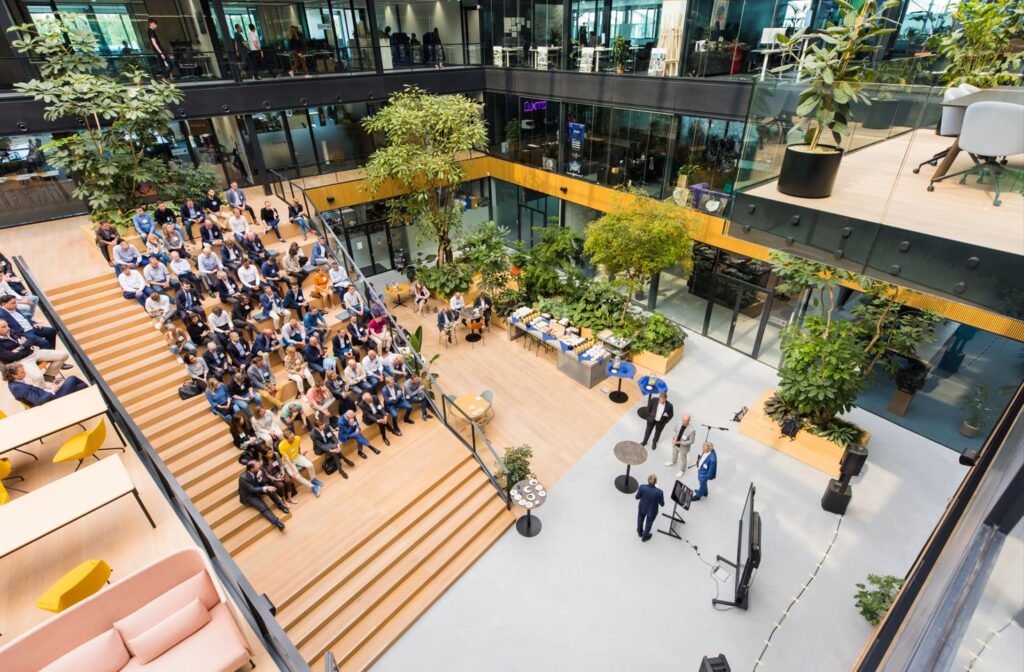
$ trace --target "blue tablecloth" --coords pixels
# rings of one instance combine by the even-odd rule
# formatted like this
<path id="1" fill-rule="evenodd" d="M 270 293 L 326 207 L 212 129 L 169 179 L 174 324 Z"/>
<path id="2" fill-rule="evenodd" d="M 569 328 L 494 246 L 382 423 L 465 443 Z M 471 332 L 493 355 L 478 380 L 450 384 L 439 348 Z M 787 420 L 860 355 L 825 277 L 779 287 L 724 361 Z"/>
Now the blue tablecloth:
<path id="1" fill-rule="evenodd" d="M 608 376 L 628 379 L 632 379 L 635 375 L 636 371 L 636 367 L 632 363 L 623 361 L 619 362 L 618 370 L 612 370 L 615 364 L 615 360 L 610 360 L 607 365 L 607 370 Z"/>
<path id="2" fill-rule="evenodd" d="M 667 392 L 668 386 L 666 382 L 655 376 L 645 375 L 638 379 L 637 383 L 641 393 L 648 395 L 659 394 Z"/>

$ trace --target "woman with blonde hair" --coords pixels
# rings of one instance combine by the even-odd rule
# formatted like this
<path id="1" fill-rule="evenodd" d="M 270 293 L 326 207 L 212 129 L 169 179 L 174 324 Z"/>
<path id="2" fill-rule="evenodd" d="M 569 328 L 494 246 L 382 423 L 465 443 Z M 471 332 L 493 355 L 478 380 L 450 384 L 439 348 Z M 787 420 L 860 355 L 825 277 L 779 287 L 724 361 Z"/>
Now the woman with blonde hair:
<path id="1" fill-rule="evenodd" d="M 304 380 L 309 383 L 309 387 L 314 387 L 316 383 L 308 366 L 304 358 L 297 350 L 294 346 L 288 346 L 285 353 L 284 361 L 284 365 L 287 377 L 296 382 L 297 390 L 296 398 L 299 398 L 305 391 Z"/>

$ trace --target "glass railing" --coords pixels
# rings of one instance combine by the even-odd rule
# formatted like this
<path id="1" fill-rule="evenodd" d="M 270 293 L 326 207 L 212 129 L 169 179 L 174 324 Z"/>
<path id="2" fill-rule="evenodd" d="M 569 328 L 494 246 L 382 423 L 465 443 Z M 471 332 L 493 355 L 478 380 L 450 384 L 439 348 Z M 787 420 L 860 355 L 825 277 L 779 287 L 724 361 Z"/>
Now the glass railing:
<path id="1" fill-rule="evenodd" d="M 477 43 L 447 43 L 437 46 L 390 45 L 382 42 L 381 49 L 383 71 L 400 70 L 416 70 L 434 68 L 438 67 L 483 65 L 481 45 Z"/>
<path id="2" fill-rule="evenodd" d="M 791 149 L 805 140 L 796 108 L 804 83 L 759 80 L 753 89 L 728 234 L 819 260 L 914 289 L 935 293 L 1014 317 L 1024 316 L 1024 277 L 1018 271 L 1024 243 L 1021 224 L 1024 208 L 1024 167 L 1015 158 L 998 167 L 1001 196 L 997 196 L 992 176 L 960 175 L 961 171 L 977 170 L 969 154 L 953 148 L 954 133 L 937 134 L 940 119 L 964 114 L 964 108 L 949 104 L 941 87 L 871 83 L 863 88 L 872 102 L 853 106 L 850 133 L 839 142 L 843 150 L 831 195 L 813 198 L 801 190 L 814 181 L 807 175 L 791 170 L 779 180 L 786 154 L 807 157 L 808 151 Z M 1003 89 L 989 94 L 1024 101 L 1024 89 Z"/>
<path id="3" fill-rule="evenodd" d="M 412 355 L 417 359 L 419 368 L 424 372 L 423 380 L 428 389 L 429 404 L 434 415 L 442 421 L 454 437 L 468 449 L 506 506 L 511 506 L 508 494 L 498 477 L 508 473 L 504 463 L 476 421 L 463 409 L 456 404 L 452 395 L 446 394 L 439 380 L 429 380 L 429 364 L 412 348 L 408 334 L 388 311 L 385 299 L 366 277 L 349 254 L 344 244 L 301 187 L 289 181 L 282 191 L 290 197 L 303 202 L 306 211 L 318 231 L 325 239 L 331 255 L 347 272 L 350 279 L 364 295 L 369 305 L 387 315 L 396 345 L 403 354 Z"/>
<path id="4" fill-rule="evenodd" d="M 106 404 L 108 416 L 127 446 L 138 458 L 156 484 L 157 488 L 192 539 L 202 549 L 236 607 L 247 621 L 278 669 L 297 672 L 310 670 L 308 665 L 275 618 L 275 610 L 265 595 L 256 590 L 199 512 L 191 500 L 63 322 L 23 259 L 17 255 L 13 261 L 30 292 L 39 297 L 39 309 L 51 326 L 58 330 L 60 339 L 87 381 L 97 386 Z"/>

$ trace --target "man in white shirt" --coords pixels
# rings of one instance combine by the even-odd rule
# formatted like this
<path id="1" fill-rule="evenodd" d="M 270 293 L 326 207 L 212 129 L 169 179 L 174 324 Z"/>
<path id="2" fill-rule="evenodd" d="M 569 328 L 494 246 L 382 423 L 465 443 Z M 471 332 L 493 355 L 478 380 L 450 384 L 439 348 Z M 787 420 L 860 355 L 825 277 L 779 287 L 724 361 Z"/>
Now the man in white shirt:
<path id="1" fill-rule="evenodd" d="M 231 316 L 222 306 L 217 306 L 211 312 L 209 318 L 209 324 L 212 332 L 219 342 L 221 347 L 225 347 L 229 340 L 229 335 L 234 328 Z"/>
<path id="2" fill-rule="evenodd" d="M 223 266 L 219 257 L 215 254 L 209 246 L 204 246 L 203 250 L 197 257 L 197 265 L 203 284 L 211 294 L 215 292 L 218 273 L 223 270 Z"/>
<path id="3" fill-rule="evenodd" d="M 241 245 L 245 238 L 245 234 L 249 232 L 249 226 L 247 220 L 242 214 L 242 210 L 238 207 L 233 207 L 232 214 L 228 219 L 228 223 L 235 238 Z"/>
<path id="4" fill-rule="evenodd" d="M 461 292 L 455 292 L 449 301 L 450 307 L 456 314 L 456 317 L 465 321 L 462 312 L 465 307 L 465 301 Z"/>
<path id="5" fill-rule="evenodd" d="M 158 292 L 153 292 L 146 300 L 144 306 L 147 313 L 157 321 L 154 324 L 154 328 L 161 330 L 165 328 L 166 324 L 176 316 L 177 310 L 176 305 L 171 303 L 169 297 L 165 294 Z"/>
<path id="6" fill-rule="evenodd" d="M 144 277 L 147 282 L 156 292 L 165 293 L 172 289 L 176 290 L 180 285 L 179 281 L 175 278 L 171 276 L 169 271 L 165 264 L 159 260 L 156 256 L 152 256 L 144 267 L 143 272 Z"/>
<path id="7" fill-rule="evenodd" d="M 396 378 L 400 376 L 407 376 L 407 370 L 404 355 L 396 351 L 393 351 L 386 354 L 381 357 L 384 370 L 386 374 Z"/>
<path id="8" fill-rule="evenodd" d="M 340 265 L 337 261 L 333 261 L 328 270 L 328 274 L 332 285 L 339 298 L 343 297 L 346 288 L 350 286 L 349 277 L 346 271 Z"/>
<path id="9" fill-rule="evenodd" d="M 238 278 L 249 294 L 255 297 L 258 296 L 261 290 L 262 280 L 259 269 L 246 257 L 243 261 L 237 272 Z"/>
<path id="10" fill-rule="evenodd" d="M 118 276 L 118 281 L 123 293 L 124 298 L 137 300 L 140 305 L 145 307 L 146 299 L 155 291 L 148 286 L 140 273 L 136 270 L 128 266 L 122 266 L 121 271 Z"/>
<path id="11" fill-rule="evenodd" d="M 247 57 L 250 63 L 250 68 L 255 79 L 262 79 L 259 75 L 259 70 L 262 63 L 263 55 L 262 46 L 254 24 L 248 24 L 248 31 L 247 38 L 249 50 Z"/>
<path id="12" fill-rule="evenodd" d="M 351 316 L 356 317 L 361 324 L 365 322 L 367 312 L 364 300 L 354 285 L 349 285 L 343 296 L 343 301 L 347 310 Z"/>
<path id="13" fill-rule="evenodd" d="M 667 399 L 667 393 L 660 393 L 657 398 L 653 398 L 648 402 L 647 407 L 646 425 L 645 432 L 641 445 L 644 447 L 651 436 L 652 430 L 654 434 L 652 446 L 652 450 L 656 450 L 657 444 L 664 428 L 673 417 L 673 406 Z"/>
<path id="14" fill-rule="evenodd" d="M 366 376 L 367 381 L 375 388 L 385 376 L 383 359 L 379 357 L 376 351 L 371 349 L 368 353 L 362 360 L 362 366 Z"/>
<path id="15" fill-rule="evenodd" d="M 281 328 L 281 336 L 282 344 L 286 347 L 293 344 L 300 352 L 305 348 L 307 339 L 304 327 L 298 320 L 293 318 Z"/>
<path id="16" fill-rule="evenodd" d="M 169 265 L 169 270 L 176 276 L 179 286 L 181 281 L 188 281 L 202 294 L 199 280 L 193 271 L 190 261 L 181 257 L 178 252 L 174 251 L 170 253 L 171 261 Z"/>
<path id="17" fill-rule="evenodd" d="M 122 240 L 122 242 L 113 249 L 113 254 L 115 270 L 119 275 L 122 266 L 135 267 L 141 265 L 141 254 L 137 248 L 126 240 Z"/>

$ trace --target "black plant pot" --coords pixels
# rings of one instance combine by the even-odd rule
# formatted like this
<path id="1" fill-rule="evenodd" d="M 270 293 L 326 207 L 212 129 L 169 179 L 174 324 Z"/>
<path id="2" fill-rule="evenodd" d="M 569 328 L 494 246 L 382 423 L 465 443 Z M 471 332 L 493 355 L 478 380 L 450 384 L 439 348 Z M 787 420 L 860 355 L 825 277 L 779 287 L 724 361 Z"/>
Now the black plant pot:
<path id="1" fill-rule="evenodd" d="M 819 144 L 817 148 L 830 151 L 821 151 L 811 152 L 801 149 L 809 146 L 805 144 L 789 145 L 786 148 L 776 189 L 785 194 L 803 198 L 824 198 L 830 196 L 837 176 L 844 150 L 836 146 Z"/>

